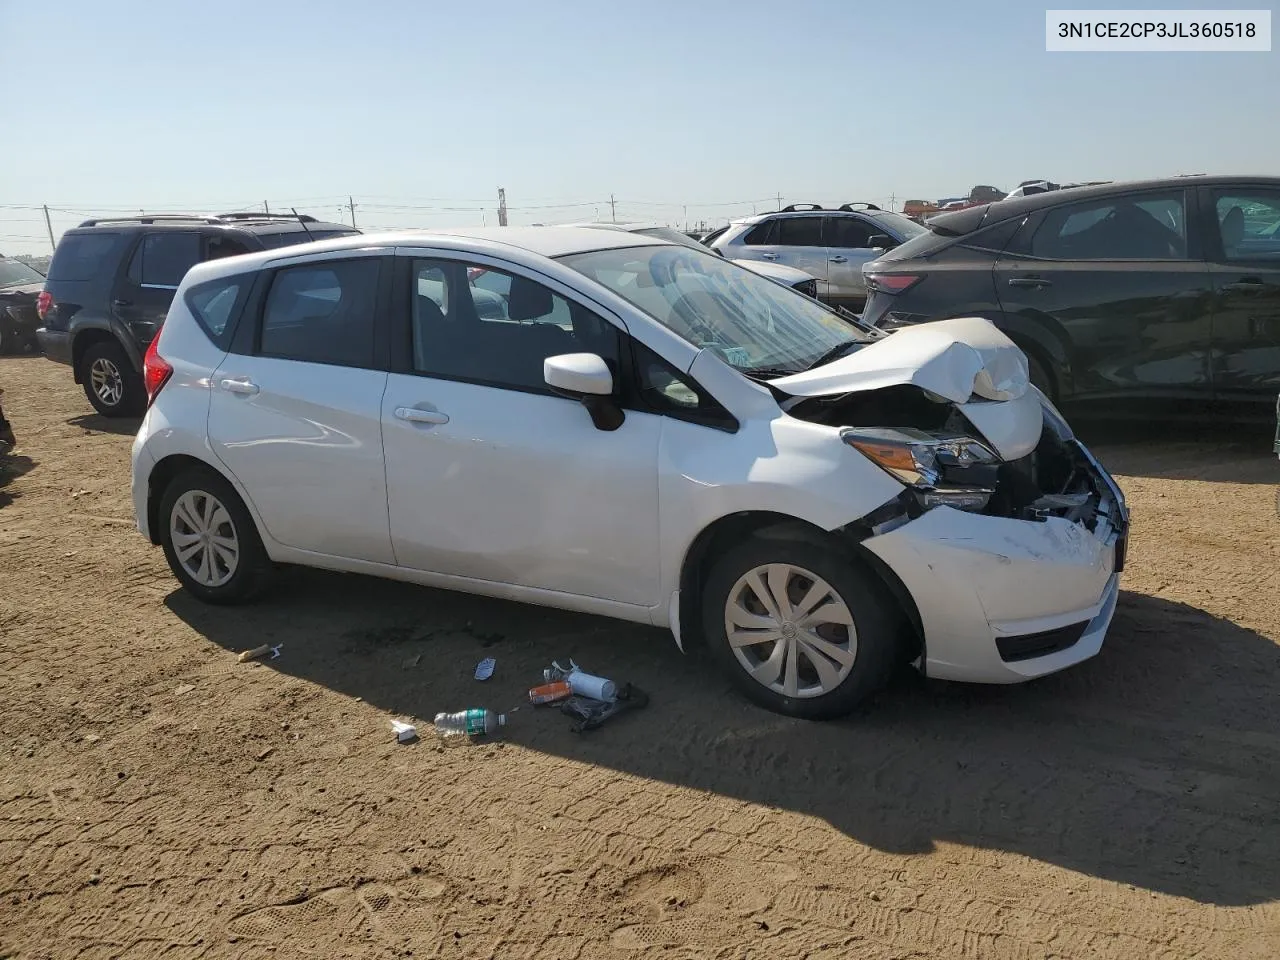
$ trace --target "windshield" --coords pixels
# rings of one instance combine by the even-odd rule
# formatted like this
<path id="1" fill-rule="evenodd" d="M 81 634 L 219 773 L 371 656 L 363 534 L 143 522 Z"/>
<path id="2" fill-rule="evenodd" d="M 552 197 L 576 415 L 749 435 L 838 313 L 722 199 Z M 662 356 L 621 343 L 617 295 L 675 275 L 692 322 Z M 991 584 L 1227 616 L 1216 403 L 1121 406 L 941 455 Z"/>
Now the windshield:
<path id="1" fill-rule="evenodd" d="M 43 282 L 46 278 L 33 268 L 19 261 L 13 260 L 0 260 L 0 288 L 21 284 Z"/>
<path id="2" fill-rule="evenodd" d="M 652 227 L 650 228 L 643 228 L 633 231 L 638 234 L 649 236 L 666 242 L 699 250 L 706 250 L 705 245 L 677 230 L 669 227 Z"/>
<path id="3" fill-rule="evenodd" d="M 870 336 L 829 309 L 779 284 L 751 272 L 708 251 L 664 246 L 646 246 L 569 255 L 559 259 L 564 263 L 616 293 L 694 345 L 712 351 L 743 373 L 781 375 L 805 370 L 843 344 L 867 342 Z"/>
<path id="4" fill-rule="evenodd" d="M 869 214 L 875 219 L 883 222 L 888 226 L 894 229 L 903 237 L 908 240 L 921 234 L 928 232 L 926 228 L 914 221 L 904 216 L 888 211 L 880 211 Z"/>

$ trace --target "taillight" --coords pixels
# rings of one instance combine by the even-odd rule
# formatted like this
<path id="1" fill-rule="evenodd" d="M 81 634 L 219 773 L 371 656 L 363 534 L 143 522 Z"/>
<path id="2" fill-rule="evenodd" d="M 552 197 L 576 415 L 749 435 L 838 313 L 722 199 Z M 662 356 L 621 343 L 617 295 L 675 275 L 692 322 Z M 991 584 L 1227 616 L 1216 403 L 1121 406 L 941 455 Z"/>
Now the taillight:
<path id="1" fill-rule="evenodd" d="M 170 378 L 173 372 L 173 368 L 158 352 L 159 334 L 152 340 L 145 354 L 143 368 L 144 383 L 148 399 L 148 407 L 153 403 L 160 390 Z"/>
<path id="2" fill-rule="evenodd" d="M 52 307 L 54 302 L 52 295 L 47 291 L 42 291 L 37 295 L 36 307 L 38 316 L 41 321 L 45 319 L 47 314 Z"/>
<path id="3" fill-rule="evenodd" d="M 864 278 L 868 289 L 872 291 L 894 294 L 899 294 L 909 289 L 923 279 L 923 275 L 912 274 L 868 273 Z"/>

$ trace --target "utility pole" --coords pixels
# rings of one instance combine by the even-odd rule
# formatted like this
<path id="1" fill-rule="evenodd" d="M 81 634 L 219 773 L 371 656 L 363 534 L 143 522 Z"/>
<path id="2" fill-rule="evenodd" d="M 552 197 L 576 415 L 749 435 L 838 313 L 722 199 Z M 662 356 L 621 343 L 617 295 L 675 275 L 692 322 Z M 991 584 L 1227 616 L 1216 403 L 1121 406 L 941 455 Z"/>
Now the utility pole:
<path id="1" fill-rule="evenodd" d="M 52 251 L 56 251 L 56 246 L 51 225 L 49 210 L 47 204 L 43 205 L 43 210 Z"/>
<path id="2" fill-rule="evenodd" d="M 782 207 L 782 198 L 780 192 L 777 195 L 777 205 L 776 209 L 781 211 Z"/>
<path id="3" fill-rule="evenodd" d="M 611 194 L 610 197 L 611 215 L 611 219 L 614 224 L 617 222 L 616 217 L 616 202 L 613 194 Z"/>
<path id="4" fill-rule="evenodd" d="M 269 208 L 268 203 L 265 199 L 263 202 L 264 212 L 265 214 L 269 215 Z"/>
<path id="5" fill-rule="evenodd" d="M 508 216 L 505 192 L 505 188 L 498 187 L 498 225 L 504 227 L 508 225 Z"/>
<path id="6" fill-rule="evenodd" d="M 348 210 L 349 208 L 353 228 L 356 227 L 355 212 L 355 205 L 352 197 L 349 194 Z"/>
<path id="7" fill-rule="evenodd" d="M 689 229 L 689 225 L 687 217 L 687 205 L 682 206 L 684 225 L 684 229 L 686 233 Z"/>
<path id="8" fill-rule="evenodd" d="M 891 194 L 890 203 L 890 212 L 896 212 L 896 193 Z"/>

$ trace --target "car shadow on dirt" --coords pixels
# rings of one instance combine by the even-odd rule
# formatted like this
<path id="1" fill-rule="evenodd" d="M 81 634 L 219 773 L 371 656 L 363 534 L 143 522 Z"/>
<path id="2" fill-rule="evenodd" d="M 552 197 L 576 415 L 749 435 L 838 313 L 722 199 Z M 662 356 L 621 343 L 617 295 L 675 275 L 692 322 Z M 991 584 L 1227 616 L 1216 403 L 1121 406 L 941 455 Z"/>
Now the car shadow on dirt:
<path id="1" fill-rule="evenodd" d="M 27 455 L 12 455 L 0 456 L 0 508 L 7 506 L 20 496 L 7 488 L 13 481 L 29 472 L 39 464 Z"/>
<path id="2" fill-rule="evenodd" d="M 176 591 L 166 599 L 171 611 L 228 652 L 283 641 L 282 655 L 267 666 L 428 725 L 435 712 L 481 705 L 510 712 L 552 659 L 573 658 L 586 669 L 637 685 L 652 694 L 651 704 L 588 734 L 575 734 L 556 709 L 523 707 L 511 717 L 506 739 L 533 750 L 820 818 L 842 833 L 877 849 L 907 855 L 930 852 L 940 843 L 1009 851 L 1096 877 L 1221 905 L 1257 904 L 1280 898 L 1280 832 L 1274 829 L 1275 798 L 1280 795 L 1280 717 L 1272 699 L 1280 681 L 1280 649 L 1272 641 L 1190 606 L 1125 591 L 1101 655 L 1062 674 L 1015 687 L 981 687 L 924 680 L 909 670 L 887 691 L 850 718 L 825 724 L 791 720 L 748 705 L 704 656 L 682 656 L 664 630 L 353 576 L 293 570 L 284 573 L 270 599 L 248 608 L 211 609 Z M 474 681 L 474 664 L 487 655 L 498 659 L 492 680 Z"/>
<path id="3" fill-rule="evenodd" d="M 141 418 L 108 418 L 96 413 L 79 415 L 68 419 L 66 423 L 71 426 L 78 427 L 88 432 L 97 432 L 108 433 L 123 436 L 136 436 L 141 423 Z"/>
<path id="4" fill-rule="evenodd" d="M 1280 484 L 1280 464 L 1273 449 L 1276 432 L 1275 422 L 1173 422 L 1165 421 L 1131 422 L 1090 421 L 1072 419 L 1073 429 L 1110 471 L 1118 475 L 1169 479 L 1252 484 Z"/>

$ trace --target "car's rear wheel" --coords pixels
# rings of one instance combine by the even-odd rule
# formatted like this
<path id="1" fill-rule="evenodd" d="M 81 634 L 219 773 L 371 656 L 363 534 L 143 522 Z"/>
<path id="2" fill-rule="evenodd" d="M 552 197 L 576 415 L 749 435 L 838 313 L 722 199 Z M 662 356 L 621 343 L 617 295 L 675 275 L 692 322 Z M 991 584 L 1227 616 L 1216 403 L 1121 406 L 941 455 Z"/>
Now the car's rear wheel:
<path id="1" fill-rule="evenodd" d="M 182 473 L 171 482 L 162 495 L 158 517 L 160 539 L 167 560 L 173 572 L 188 591 L 203 601 L 214 604 L 232 604 L 246 602 L 259 594 L 268 580 L 271 565 L 252 518 L 236 492 L 225 479 L 208 469 L 194 469 Z"/>
<path id="2" fill-rule="evenodd" d="M 80 374 L 86 397 L 98 412 L 105 417 L 129 417 L 142 415 L 145 408 L 145 388 L 140 375 L 133 368 L 121 347 L 113 341 L 100 341 L 89 346 L 81 361 Z"/>
<path id="3" fill-rule="evenodd" d="M 1036 355 L 1030 352 L 1025 351 L 1028 363 L 1029 381 L 1036 387 L 1053 403 L 1056 399 L 1056 382 L 1046 366 Z"/>
<path id="4" fill-rule="evenodd" d="M 745 696 L 775 712 L 811 719 L 826 719 L 843 715 L 886 684 L 895 667 L 902 623 L 896 608 L 874 576 L 842 550 L 816 541 L 755 537 L 718 559 L 708 576 L 702 598 L 703 628 L 713 653 Z"/>

